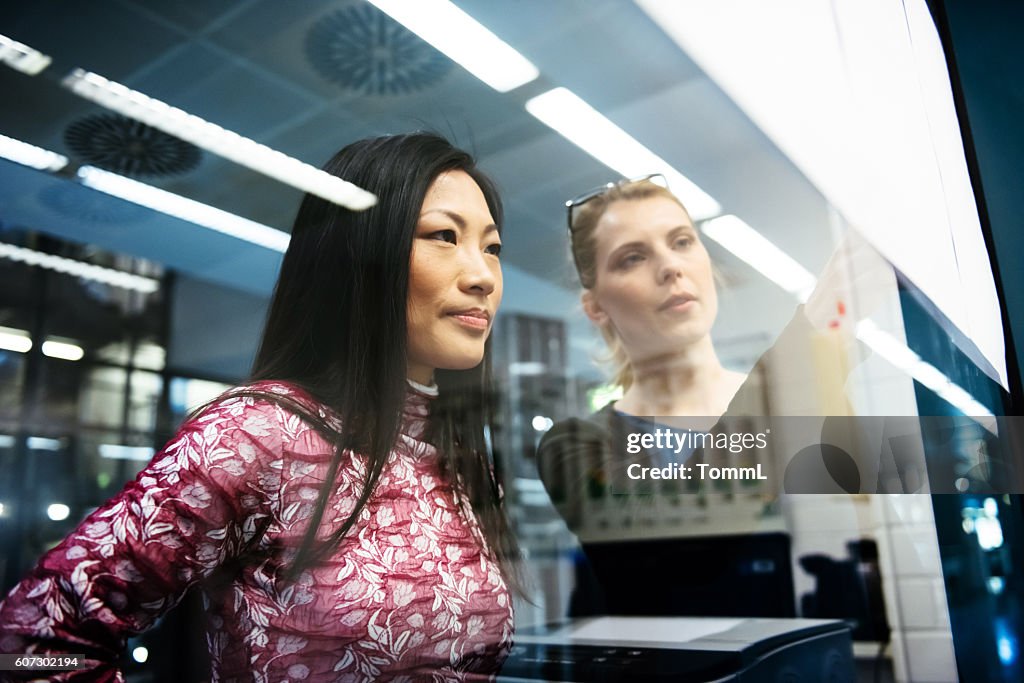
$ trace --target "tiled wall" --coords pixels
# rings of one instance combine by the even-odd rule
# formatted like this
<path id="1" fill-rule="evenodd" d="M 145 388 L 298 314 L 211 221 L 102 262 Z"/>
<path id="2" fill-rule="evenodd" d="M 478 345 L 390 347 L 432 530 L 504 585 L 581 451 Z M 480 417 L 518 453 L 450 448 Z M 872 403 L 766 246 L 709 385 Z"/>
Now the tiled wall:
<path id="1" fill-rule="evenodd" d="M 880 564 L 887 615 L 892 632 L 890 650 L 896 681 L 919 683 L 954 683 L 958 681 L 937 541 L 932 517 L 930 496 L 923 494 L 875 494 L 852 496 L 801 495 L 787 497 L 786 514 L 793 540 L 793 558 L 820 552 L 841 560 L 847 556 L 846 542 L 869 537 L 878 543 Z M 814 589 L 814 579 L 796 565 L 794 572 L 798 596 Z"/>
<path id="2" fill-rule="evenodd" d="M 958 681 L 938 544 L 935 532 L 930 496 L 922 494 L 888 494 L 876 496 L 876 504 L 882 524 L 878 538 L 890 621 L 893 626 L 892 654 L 897 680 L 919 683 L 945 683 Z"/>

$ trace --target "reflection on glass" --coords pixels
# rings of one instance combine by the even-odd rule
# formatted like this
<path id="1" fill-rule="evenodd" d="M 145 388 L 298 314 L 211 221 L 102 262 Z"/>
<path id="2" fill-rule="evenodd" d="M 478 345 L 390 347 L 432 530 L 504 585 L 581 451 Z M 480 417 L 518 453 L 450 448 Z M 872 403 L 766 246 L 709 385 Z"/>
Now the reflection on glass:
<path id="1" fill-rule="evenodd" d="M 124 415 L 125 397 L 128 372 L 122 368 L 101 366 L 93 368 L 86 373 L 82 386 L 79 419 L 85 425 L 116 427 L 122 423 Z"/>
<path id="2" fill-rule="evenodd" d="M 182 421 L 191 410 L 211 400 L 230 388 L 230 385 L 212 381 L 175 377 L 170 380 L 170 408 L 176 423 Z"/>
<path id="3" fill-rule="evenodd" d="M 128 429 L 149 433 L 155 430 L 158 405 L 163 383 L 161 376 L 155 373 L 136 370 L 131 373 L 130 384 L 130 401 L 128 411 L 127 425 Z"/>

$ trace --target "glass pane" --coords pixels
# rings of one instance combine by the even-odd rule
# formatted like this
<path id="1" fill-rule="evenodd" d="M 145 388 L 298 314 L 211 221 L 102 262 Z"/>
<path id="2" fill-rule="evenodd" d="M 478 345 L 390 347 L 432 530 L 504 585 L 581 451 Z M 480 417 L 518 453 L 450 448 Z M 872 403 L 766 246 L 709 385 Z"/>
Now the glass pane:
<path id="1" fill-rule="evenodd" d="M 185 419 L 192 410 L 206 402 L 216 397 L 231 387 L 231 385 L 210 381 L 177 377 L 171 380 L 170 395 L 171 410 L 174 423 L 178 424 Z"/>
<path id="2" fill-rule="evenodd" d="M 83 425 L 119 427 L 124 423 L 124 407 L 127 373 L 124 369 L 112 367 L 94 367 L 87 372 L 82 387 L 80 420 Z"/>
<path id="3" fill-rule="evenodd" d="M 15 420 L 19 417 L 22 402 L 24 369 L 25 365 L 25 354 L 7 350 L 0 350 L 0 420 L 7 419 Z"/>
<path id="4" fill-rule="evenodd" d="M 162 386 L 162 378 L 157 374 L 134 369 L 131 375 L 130 383 L 131 387 L 131 398 L 129 410 L 128 429 L 146 433 L 152 432 L 156 426 L 156 417 Z"/>
<path id="5" fill-rule="evenodd" d="M 164 368 L 166 359 L 166 352 L 163 347 L 155 343 L 147 341 L 142 341 L 137 346 L 134 358 L 134 367 L 152 370 L 161 370 Z"/>

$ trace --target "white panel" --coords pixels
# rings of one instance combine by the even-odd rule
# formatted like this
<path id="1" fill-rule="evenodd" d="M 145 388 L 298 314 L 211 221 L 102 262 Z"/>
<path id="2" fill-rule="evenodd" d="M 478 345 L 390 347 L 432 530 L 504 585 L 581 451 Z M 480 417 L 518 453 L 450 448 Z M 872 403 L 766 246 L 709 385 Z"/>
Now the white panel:
<path id="1" fill-rule="evenodd" d="M 928 576 L 941 576 L 941 564 L 934 526 L 917 525 L 890 529 L 890 536 L 894 570 L 897 576 L 923 575 Z"/>
<path id="2" fill-rule="evenodd" d="M 636 0 L 739 105 L 847 219 L 860 230 L 944 312 L 980 349 L 1003 386 L 1007 385 L 1002 326 L 996 292 L 968 176 L 943 56 L 923 0 L 841 0 L 829 3 L 812 0 L 766 3 L 743 0 Z"/>
<path id="3" fill-rule="evenodd" d="M 904 646 L 909 674 L 909 679 L 915 683 L 958 683 L 959 679 L 957 674 L 953 644 L 948 631 L 932 633 L 907 633 L 904 637 Z"/>
<path id="4" fill-rule="evenodd" d="M 945 594 L 941 586 L 941 579 L 897 579 L 896 591 L 905 628 L 909 630 L 949 629 L 949 619 L 945 599 Z"/>

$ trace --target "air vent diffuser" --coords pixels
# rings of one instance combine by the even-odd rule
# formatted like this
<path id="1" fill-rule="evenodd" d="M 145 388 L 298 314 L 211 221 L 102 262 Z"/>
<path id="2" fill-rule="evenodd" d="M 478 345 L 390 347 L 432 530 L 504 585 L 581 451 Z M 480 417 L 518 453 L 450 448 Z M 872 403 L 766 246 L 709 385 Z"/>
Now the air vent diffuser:
<path id="1" fill-rule="evenodd" d="M 362 94 L 383 95 L 398 95 L 412 92 L 432 86 L 442 79 L 452 67 L 451 61 L 417 36 L 378 10 L 367 4 L 340 9 L 324 16 L 313 25 L 308 32 L 305 46 L 307 59 L 321 76 L 346 90 Z"/>
<path id="2" fill-rule="evenodd" d="M 65 143 L 79 161 L 121 174 L 136 177 L 168 176 L 182 174 L 194 169 L 201 161 L 201 152 L 197 147 L 145 124 L 117 114 L 98 114 L 83 118 L 71 124 L 66 130 L 64 136 Z"/>

